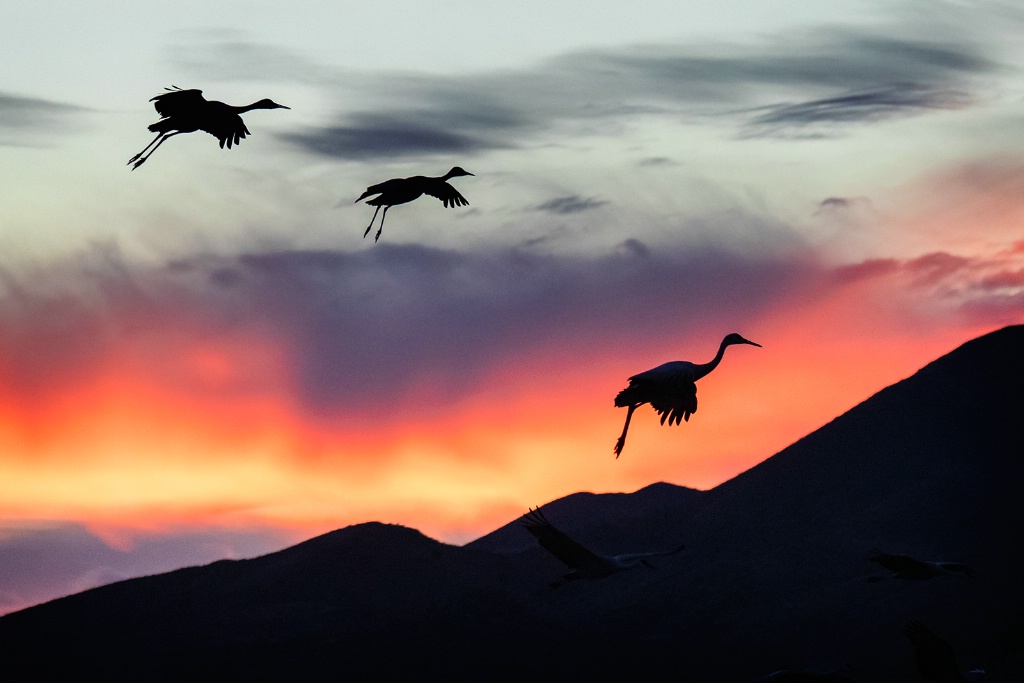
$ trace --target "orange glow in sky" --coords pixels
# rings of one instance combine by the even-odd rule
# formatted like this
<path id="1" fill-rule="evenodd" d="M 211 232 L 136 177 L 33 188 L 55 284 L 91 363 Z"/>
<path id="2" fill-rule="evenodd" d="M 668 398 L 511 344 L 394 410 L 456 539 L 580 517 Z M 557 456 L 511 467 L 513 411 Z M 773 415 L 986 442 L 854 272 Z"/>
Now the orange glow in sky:
<path id="1" fill-rule="evenodd" d="M 263 340 L 227 336 L 198 343 L 115 345 L 97 374 L 35 396 L 30 405 L 9 390 L 0 395 L 0 468 L 5 485 L 0 516 L 9 519 L 67 519 L 83 522 L 115 540 L 119 529 L 154 529 L 206 524 L 241 527 L 263 525 L 293 529 L 298 537 L 373 519 L 410 525 L 447 540 L 464 541 L 506 522 L 529 507 L 575 491 L 632 491 L 659 480 L 708 489 L 761 461 L 886 386 L 985 329 L 911 325 L 896 310 L 879 313 L 877 284 L 854 282 L 826 299 L 758 320 L 742 332 L 764 347 L 731 347 L 719 368 L 699 384 L 700 411 L 680 427 L 660 427 L 652 410 L 638 410 L 623 456 L 616 461 L 610 450 L 626 412 L 611 405 L 629 375 L 671 359 L 710 360 L 726 330 L 706 331 L 698 348 L 681 350 L 666 342 L 650 359 L 621 358 L 621 351 L 595 347 L 584 364 L 564 350 L 522 364 L 495 368 L 466 398 L 428 416 L 400 413 L 380 427 L 340 416 L 306 416 L 288 398 L 288 375 L 280 350 Z"/>

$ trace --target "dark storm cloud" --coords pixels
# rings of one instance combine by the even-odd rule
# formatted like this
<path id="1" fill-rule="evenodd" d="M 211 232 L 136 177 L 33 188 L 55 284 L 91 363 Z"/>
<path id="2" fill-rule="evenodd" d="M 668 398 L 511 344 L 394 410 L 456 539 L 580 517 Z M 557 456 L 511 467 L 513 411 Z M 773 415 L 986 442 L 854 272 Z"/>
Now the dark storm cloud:
<path id="1" fill-rule="evenodd" d="M 537 211 L 545 212 L 562 215 L 584 212 L 607 204 L 609 202 L 592 197 L 581 197 L 577 195 L 569 195 L 571 196 L 558 197 L 542 203 L 536 207 Z"/>
<path id="2" fill-rule="evenodd" d="M 823 29 L 812 33 L 784 34 L 756 46 L 740 47 L 722 45 L 705 48 L 667 44 L 578 52 L 550 59 L 531 68 L 451 76 L 377 73 L 373 78 L 340 75 L 334 86 L 348 93 L 364 90 L 362 101 L 378 99 L 388 104 L 342 114 L 335 124 L 284 136 L 286 140 L 314 153 L 348 159 L 474 151 L 519 146 L 547 138 L 622 129 L 614 125 L 650 114 L 735 126 L 745 135 L 814 134 L 807 129 L 825 124 L 833 136 L 846 125 L 968 106 L 976 99 L 980 76 L 994 73 L 1002 67 L 966 38 L 959 42 L 907 36 L 899 37 Z"/>
<path id="3" fill-rule="evenodd" d="M 10 94 L 0 93 L 0 144 L 22 144 L 13 135 L 58 133 L 70 130 L 79 116 L 90 111 L 84 108 L 68 104 L 33 98 L 22 97 Z"/>

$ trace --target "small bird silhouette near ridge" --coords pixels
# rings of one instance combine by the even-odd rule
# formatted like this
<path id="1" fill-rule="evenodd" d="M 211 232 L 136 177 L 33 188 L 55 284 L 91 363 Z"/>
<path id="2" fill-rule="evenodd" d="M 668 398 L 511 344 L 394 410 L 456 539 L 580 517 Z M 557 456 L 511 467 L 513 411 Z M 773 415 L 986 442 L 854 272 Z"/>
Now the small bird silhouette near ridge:
<path id="1" fill-rule="evenodd" d="M 683 550 L 686 546 L 682 545 L 670 550 L 640 553 L 631 553 L 608 556 L 599 555 L 591 551 L 552 525 L 539 508 L 530 510 L 522 519 L 522 524 L 538 541 L 540 545 L 560 561 L 573 570 L 559 580 L 552 583 L 550 588 L 555 588 L 570 581 L 584 579 L 600 579 L 615 573 L 642 566 L 653 569 L 646 559 L 653 557 L 673 555 Z"/>
<path id="2" fill-rule="evenodd" d="M 811 669 L 787 669 L 779 670 L 759 679 L 756 683 L 856 683 L 856 681 L 845 673 L 850 667 L 845 664 L 827 671 L 822 671 Z"/>
<path id="3" fill-rule="evenodd" d="M 128 162 L 134 170 L 143 164 L 163 142 L 176 135 L 201 130 L 209 133 L 219 140 L 219 146 L 230 148 L 251 133 L 239 115 L 255 109 L 291 109 L 265 98 L 246 106 L 233 106 L 217 101 L 206 100 L 199 89 L 186 90 L 173 86 L 164 93 L 151 98 L 155 108 L 162 118 L 147 128 L 152 132 L 158 132 L 157 137 L 138 154 L 132 157 Z"/>
<path id="4" fill-rule="evenodd" d="M 892 572 L 890 578 L 921 581 L 944 575 L 959 576 L 970 578 L 975 578 L 975 570 L 967 565 L 958 562 L 930 561 L 921 560 L 905 554 L 888 554 L 875 549 L 871 553 L 869 559 Z M 868 581 L 875 582 L 879 581 L 886 577 L 870 577 Z"/>
<path id="5" fill-rule="evenodd" d="M 457 166 L 440 177 L 413 176 L 413 177 L 391 179 L 369 187 L 356 201 L 357 203 L 368 197 L 376 196 L 365 202 L 376 207 L 374 214 L 369 225 L 364 233 L 364 238 L 368 235 L 379 210 L 383 205 L 384 211 L 381 217 L 381 223 L 373 241 L 379 240 L 388 209 L 392 206 L 410 202 L 425 194 L 441 199 L 445 208 L 469 205 L 469 203 L 456 189 L 447 182 L 450 178 L 475 175 Z"/>
<path id="6" fill-rule="evenodd" d="M 736 344 L 761 345 L 746 339 L 737 333 L 731 333 L 724 338 L 714 359 L 706 364 L 696 364 L 686 361 L 672 361 L 630 377 L 628 386 L 617 394 L 614 402 L 615 407 L 627 407 L 628 411 L 622 432 L 613 449 L 617 459 L 622 452 L 633 412 L 644 403 L 649 403 L 661 417 L 660 424 L 679 424 L 697 411 L 696 382 L 714 370 L 721 361 L 728 346 Z"/>

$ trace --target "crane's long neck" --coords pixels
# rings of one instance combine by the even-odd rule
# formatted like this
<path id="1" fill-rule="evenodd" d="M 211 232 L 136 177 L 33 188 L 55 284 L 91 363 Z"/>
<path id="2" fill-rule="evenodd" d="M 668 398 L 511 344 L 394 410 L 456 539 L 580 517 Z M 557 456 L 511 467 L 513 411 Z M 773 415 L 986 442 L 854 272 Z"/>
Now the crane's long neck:
<path id="1" fill-rule="evenodd" d="M 241 114 L 255 109 L 262 108 L 262 101 L 258 101 L 251 104 L 244 106 L 233 106 L 232 109 L 234 109 L 236 113 Z"/>
<path id="2" fill-rule="evenodd" d="M 724 339 L 717 353 L 713 360 L 705 364 L 695 366 L 694 375 L 694 379 L 695 381 L 700 379 L 707 375 L 715 369 L 724 357 L 725 350 L 728 345 Z"/>

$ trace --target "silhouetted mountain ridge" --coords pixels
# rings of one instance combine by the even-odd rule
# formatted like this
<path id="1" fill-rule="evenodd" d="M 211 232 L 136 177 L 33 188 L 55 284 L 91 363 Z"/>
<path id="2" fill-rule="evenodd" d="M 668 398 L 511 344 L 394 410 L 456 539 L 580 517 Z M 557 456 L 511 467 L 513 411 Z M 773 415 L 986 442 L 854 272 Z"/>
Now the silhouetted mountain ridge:
<path id="1" fill-rule="evenodd" d="M 106 586 L 0 618 L 0 649 L 10 680 L 408 679 L 437 680 L 749 681 L 779 668 L 827 667 L 848 660 L 866 681 L 918 681 L 904 625 L 919 619 L 954 644 L 963 667 L 984 666 L 998 680 L 1024 680 L 1024 545 L 1018 541 L 1024 517 L 1021 408 L 1024 404 L 1024 326 L 1012 326 L 972 341 L 874 396 L 750 470 L 706 493 L 660 484 L 632 494 L 576 494 L 542 507 L 554 522 L 596 549 L 643 550 L 686 542 L 684 552 L 597 582 L 577 582 L 552 591 L 546 585 L 565 570 L 513 522 L 463 547 L 445 545 L 405 527 L 372 523 L 348 527 L 264 557 L 212 564 Z M 972 565 L 978 578 L 943 577 L 923 582 L 868 579 L 885 573 L 867 559 L 874 547 Z"/>
<path id="2" fill-rule="evenodd" d="M 541 506 L 545 514 L 558 528 L 583 542 L 596 552 L 621 552 L 626 548 L 634 551 L 655 550 L 665 547 L 665 539 L 652 532 L 656 527 L 650 517 L 660 511 L 662 517 L 679 519 L 693 515 L 699 506 L 702 492 L 698 490 L 658 481 L 633 493 L 608 493 L 598 494 L 587 492 L 574 493 Z M 470 543 L 464 547 L 491 552 L 512 553 L 536 550 L 537 542 L 532 536 L 524 532 L 518 519 Z"/>

